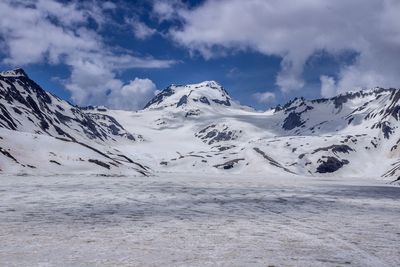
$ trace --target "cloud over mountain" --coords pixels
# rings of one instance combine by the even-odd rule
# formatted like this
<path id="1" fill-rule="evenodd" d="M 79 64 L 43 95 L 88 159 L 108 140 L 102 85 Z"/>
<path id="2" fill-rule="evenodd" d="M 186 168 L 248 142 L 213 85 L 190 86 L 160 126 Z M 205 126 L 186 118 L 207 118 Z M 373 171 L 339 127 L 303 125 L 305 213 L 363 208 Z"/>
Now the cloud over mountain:
<path id="1" fill-rule="evenodd" d="M 110 97 L 121 95 L 124 89 L 137 79 L 150 79 L 161 88 L 172 83 L 193 83 L 203 80 L 213 79 L 229 85 L 241 102 L 261 108 L 273 98 L 269 93 L 264 100 L 256 101 L 253 95 L 262 89 L 275 95 L 275 102 L 279 103 L 290 97 L 303 95 L 307 97 L 332 96 L 345 91 L 376 87 L 400 87 L 400 49 L 400 2 L 393 0 L 340 0 L 336 1 L 300 0 L 295 2 L 288 0 L 218 0 L 183 1 L 179 0 L 120 1 L 36 0 L 2 0 L 0 4 L 0 66 L 6 69 L 21 67 L 40 69 L 60 83 L 60 87 L 68 92 L 63 96 L 79 105 L 108 105 L 112 102 L 114 108 L 132 108 L 139 104 L 126 104 L 123 98 L 120 107 Z M 225 75 L 230 70 L 240 70 L 240 75 L 231 73 Z M 139 89 L 136 99 L 151 96 L 141 94 Z"/>
<path id="2" fill-rule="evenodd" d="M 0 2 L 0 46 L 3 50 L 4 58 L 2 63 L 14 66 L 42 63 L 47 63 L 51 65 L 63 64 L 69 67 L 71 71 L 70 77 L 64 81 L 65 88 L 71 93 L 72 100 L 78 104 L 102 104 L 108 101 L 108 95 L 119 95 L 125 86 L 130 86 L 130 81 L 126 84 L 116 76 L 119 71 L 131 68 L 164 68 L 174 64 L 174 60 L 161 60 L 148 56 L 141 56 L 124 49 L 108 45 L 104 38 L 100 33 L 103 26 L 110 22 L 106 12 L 116 6 L 109 2 L 100 5 L 95 1 L 71 1 L 64 3 L 53 0 L 23 1 L 12 1 L 6 0 Z"/>
<path id="3" fill-rule="evenodd" d="M 246 1 L 236 0 L 224 0 L 218 1 L 210 0 L 190 9 L 176 1 L 170 1 L 169 7 L 164 3 L 157 2 L 154 9 L 156 14 L 163 19 L 179 19 L 182 26 L 170 29 L 169 34 L 174 41 L 194 52 L 198 52 L 205 58 L 226 55 L 226 52 L 252 50 L 268 55 L 274 55 L 282 58 L 280 71 L 276 78 L 276 83 L 283 92 L 298 90 L 305 86 L 303 75 L 304 66 L 313 54 L 322 51 L 335 55 L 350 51 L 359 54 L 351 65 L 344 64 L 337 75 L 328 79 L 331 83 L 330 94 L 360 88 L 379 86 L 392 87 L 400 85 L 400 77 L 398 73 L 400 65 L 400 2 L 392 0 L 376 0 L 366 1 L 358 0 L 346 1 L 342 0 L 336 1 L 303 0 L 299 1 L 282 0 L 278 1 L 250 0 Z M 321 90 L 326 89 L 326 82 Z M 323 77 L 321 81 L 329 81 Z"/>

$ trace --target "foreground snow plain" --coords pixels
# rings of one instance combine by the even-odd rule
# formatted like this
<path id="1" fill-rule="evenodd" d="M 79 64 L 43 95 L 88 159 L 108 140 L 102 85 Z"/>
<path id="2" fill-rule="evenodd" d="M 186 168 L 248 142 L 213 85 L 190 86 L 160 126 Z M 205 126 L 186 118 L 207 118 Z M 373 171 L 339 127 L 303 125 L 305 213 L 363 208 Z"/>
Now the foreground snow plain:
<path id="1" fill-rule="evenodd" d="M 400 266 L 400 200 L 400 188 L 372 178 L 327 178 L 292 176 L 278 177 L 235 175 L 202 176 L 193 174 L 162 173 L 152 177 L 126 177 L 78 176 L 2 176 L 0 187 L 0 266 Z"/>

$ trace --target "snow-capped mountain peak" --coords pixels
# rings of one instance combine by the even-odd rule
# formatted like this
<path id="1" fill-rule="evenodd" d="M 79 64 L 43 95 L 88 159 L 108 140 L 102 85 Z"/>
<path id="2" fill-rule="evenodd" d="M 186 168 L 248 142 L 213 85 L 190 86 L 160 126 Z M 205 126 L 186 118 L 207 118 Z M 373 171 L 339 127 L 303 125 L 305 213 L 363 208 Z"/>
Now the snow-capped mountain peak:
<path id="1" fill-rule="evenodd" d="M 17 68 L 13 70 L 11 70 L 0 72 L 0 76 L 7 77 L 24 77 L 28 78 L 28 76 L 25 71 L 21 68 Z"/>
<path id="2" fill-rule="evenodd" d="M 145 109 L 179 108 L 190 106 L 190 107 L 219 106 L 232 106 L 231 98 L 225 89 L 220 84 L 215 81 L 205 81 L 197 84 L 179 85 L 171 85 L 156 95 L 145 107 Z"/>
<path id="3" fill-rule="evenodd" d="M 191 84 L 194 86 L 203 87 L 207 87 L 215 89 L 219 89 L 223 87 L 216 81 L 212 80 L 209 81 L 204 81 L 197 84 Z"/>

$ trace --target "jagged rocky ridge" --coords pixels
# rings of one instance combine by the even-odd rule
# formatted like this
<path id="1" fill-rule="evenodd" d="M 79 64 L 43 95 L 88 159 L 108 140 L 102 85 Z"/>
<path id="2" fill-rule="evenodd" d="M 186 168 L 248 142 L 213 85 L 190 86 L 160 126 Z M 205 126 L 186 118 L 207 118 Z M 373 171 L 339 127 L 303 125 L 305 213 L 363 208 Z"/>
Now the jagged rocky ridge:
<path id="1" fill-rule="evenodd" d="M 118 166 L 123 165 L 123 162 L 129 162 L 127 157 L 109 149 L 106 152 L 105 145 L 111 146 L 113 143 L 128 142 L 134 142 L 141 137 L 137 136 L 125 130 L 123 126 L 114 118 L 104 113 L 98 113 L 95 108 L 82 108 L 74 106 L 63 100 L 45 91 L 31 79 L 27 75 L 22 69 L 15 69 L 17 70 L 0 73 L 0 127 L 8 130 L 52 137 L 65 144 L 72 143 L 78 147 L 75 151 L 84 150 L 90 150 L 95 157 L 99 157 L 102 159 L 83 159 L 81 156 L 79 162 L 87 162 L 96 164 L 107 169 Z M 11 148 L 6 149 L 2 147 L 2 154 L 21 166 L 22 167 L 30 166 L 31 169 L 36 169 L 35 164 L 24 163 L 17 160 L 15 156 L 10 152 Z M 61 166 L 62 164 L 55 159 L 57 154 L 64 153 L 61 151 L 50 151 L 48 159 L 44 159 L 51 163 Z M 146 169 L 137 165 L 132 168 L 144 173 Z M 10 169 L 6 166 L 0 166 L 0 169 Z M 9 139 L 14 137 L 4 133 Z M 24 138 L 18 135 L 14 138 Z M 18 142 L 17 139 L 12 142 Z"/>
<path id="2" fill-rule="evenodd" d="M 18 163 L 26 168 L 61 168 L 65 171 L 83 168 L 89 166 L 108 172 L 116 171 L 125 175 L 130 168 L 147 174 L 161 171 L 188 172 L 233 172 L 247 174 L 253 173 L 269 175 L 281 174 L 358 176 L 374 176 L 395 180 L 400 174 L 400 162 L 399 157 L 400 135 L 398 131 L 400 116 L 400 90 L 378 88 L 356 92 L 351 92 L 328 99 L 306 100 L 300 97 L 266 112 L 257 112 L 234 101 L 223 87 L 213 81 L 189 85 L 172 85 L 158 94 L 140 112 L 119 111 L 96 107 L 78 108 L 44 91 L 20 69 L 0 74 L 0 147 L 0 168 L 4 170 L 5 158 L 10 165 Z M 45 153 L 40 160 L 30 162 L 26 156 L 21 156 L 19 145 L 34 146 L 34 141 L 28 140 L 32 135 L 42 143 L 50 142 L 43 137 L 51 138 L 57 149 L 60 144 L 86 148 L 83 152 L 72 153 L 67 161 L 61 156 L 71 152 L 51 151 L 47 148 L 38 148 Z M 25 136 L 20 140 L 11 139 L 12 134 Z M 48 161 L 47 165 L 43 167 L 40 161 Z"/>

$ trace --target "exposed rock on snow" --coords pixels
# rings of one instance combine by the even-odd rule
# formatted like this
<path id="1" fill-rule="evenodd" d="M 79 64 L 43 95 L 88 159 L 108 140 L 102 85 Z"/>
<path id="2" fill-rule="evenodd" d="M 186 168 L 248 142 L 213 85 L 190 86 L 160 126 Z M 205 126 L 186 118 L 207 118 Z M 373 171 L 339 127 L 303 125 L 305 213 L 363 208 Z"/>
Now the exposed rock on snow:
<path id="1" fill-rule="evenodd" d="M 241 161 L 246 160 L 243 158 L 239 158 L 237 159 L 233 159 L 228 161 L 221 164 L 214 165 L 215 168 L 229 170 L 227 169 L 231 169 L 233 168 L 235 164 L 237 164 Z"/>
<path id="2" fill-rule="evenodd" d="M 284 172 L 305 175 L 313 175 L 368 176 L 381 176 L 390 180 L 396 179 L 400 174 L 400 134 L 398 130 L 400 123 L 400 90 L 378 88 L 356 92 L 351 92 L 327 99 L 307 100 L 303 98 L 298 98 L 267 112 L 258 112 L 235 102 L 221 85 L 213 81 L 187 85 L 171 85 L 151 99 L 142 111 L 135 112 L 111 110 L 104 107 L 76 107 L 46 92 L 26 75 L 22 69 L 0 73 L 0 169 L 5 173 L 13 170 L 22 171 L 78 172 L 85 171 L 106 172 L 125 174 L 130 172 L 147 174 L 158 171 L 189 172 L 223 172 L 228 169 L 237 173 L 272 174 Z"/>
<path id="3" fill-rule="evenodd" d="M 331 173 L 336 171 L 344 166 L 344 165 L 349 163 L 349 161 L 347 160 L 340 160 L 334 157 L 323 157 L 324 158 L 317 161 L 320 163 L 321 163 L 317 168 L 317 173 Z"/>
<path id="4" fill-rule="evenodd" d="M 132 143 L 142 138 L 127 131 L 116 119 L 105 113 L 108 109 L 91 107 L 83 108 L 74 106 L 48 93 L 32 80 L 28 76 L 22 69 L 18 69 L 0 73 L 0 135 L 4 136 L 3 140 L 3 147 L 7 147 L 8 150 L 1 149 L 2 155 L 12 159 L 14 164 L 6 166 L 2 166 L 5 162 L 0 157 L 0 165 L 4 171 L 19 171 L 30 166 L 38 166 L 38 171 L 55 171 L 54 164 L 65 167 L 64 171 L 82 170 L 82 161 L 76 160 L 83 150 L 91 150 L 101 158 L 112 158 L 117 165 L 116 169 L 125 164 L 114 157 L 112 150 L 109 146 L 116 143 Z M 67 158 L 71 165 L 61 161 L 49 158 L 42 158 L 43 164 L 34 159 L 29 159 L 35 157 L 35 152 L 29 152 L 33 155 L 24 155 L 29 148 L 38 146 L 38 149 L 60 155 L 69 153 L 62 150 L 58 151 L 50 146 L 47 139 L 39 138 L 38 134 L 58 139 L 52 141 L 69 148 L 71 142 L 81 147 L 75 151 L 73 158 Z M 31 141 L 24 142 L 21 138 L 31 138 Z M 23 136 L 14 134 L 15 132 L 27 133 Z M 136 172 L 136 166 L 126 168 Z M 94 167 L 86 163 L 88 171 Z M 43 167 L 51 162 L 54 166 Z M 21 147 L 23 143 L 28 147 Z M 140 168 L 140 173 L 144 170 Z"/>
<path id="5" fill-rule="evenodd" d="M 211 145 L 217 142 L 228 141 L 236 140 L 241 132 L 242 131 L 230 130 L 228 126 L 224 124 L 220 125 L 211 124 L 213 125 L 208 126 L 197 133 L 194 135 L 199 138 L 204 142 L 210 145 Z"/>

